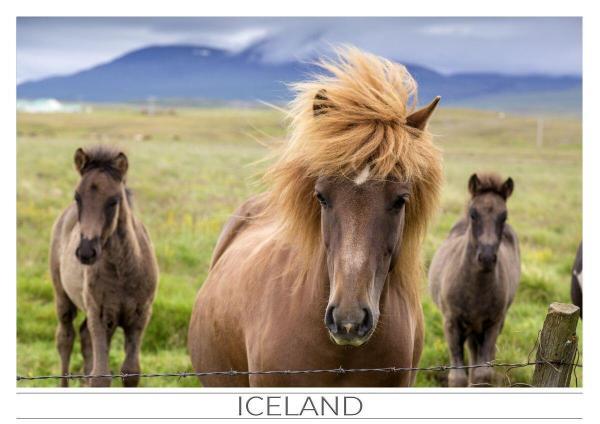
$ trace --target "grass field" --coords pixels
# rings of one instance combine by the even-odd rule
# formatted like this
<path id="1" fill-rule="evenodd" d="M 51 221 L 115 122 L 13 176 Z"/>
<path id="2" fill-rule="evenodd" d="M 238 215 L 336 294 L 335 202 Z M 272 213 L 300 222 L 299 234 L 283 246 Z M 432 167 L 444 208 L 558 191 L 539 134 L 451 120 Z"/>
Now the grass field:
<path id="1" fill-rule="evenodd" d="M 129 186 L 134 190 L 136 209 L 153 237 L 161 273 L 158 295 L 142 349 L 142 369 L 148 372 L 184 371 L 192 369 L 186 351 L 187 325 L 195 295 L 205 278 L 213 246 L 226 217 L 247 197 L 261 189 L 256 177 L 265 165 L 251 163 L 264 157 L 268 150 L 256 141 L 274 142 L 286 136 L 282 116 L 276 111 L 256 109 L 179 109 L 175 115 L 147 116 L 132 108 L 96 108 L 93 112 L 81 114 L 18 115 L 17 156 L 18 172 L 17 203 L 18 305 L 17 309 L 18 375 L 59 374 L 59 359 L 54 346 L 55 316 L 47 261 L 51 224 L 71 200 L 78 177 L 71 164 L 75 148 L 98 142 L 118 143 L 127 150 L 130 163 Z M 551 301 L 569 301 L 570 268 L 581 236 L 581 153 L 581 122 L 575 119 L 545 119 L 544 147 L 535 147 L 536 120 L 530 117 L 500 116 L 496 113 L 442 108 L 430 126 L 444 152 L 446 180 L 441 211 L 430 229 L 423 253 L 427 264 L 452 225 L 463 212 L 467 196 L 466 183 L 470 174 L 478 170 L 494 170 L 515 180 L 515 193 L 509 201 L 509 220 L 520 237 L 522 257 L 522 281 L 497 346 L 497 360 L 511 362 L 527 360 Z M 430 299 L 423 280 L 423 303 L 426 319 L 426 343 L 420 366 L 448 364 L 448 354 L 442 332 L 442 317 Z M 197 379 L 164 378 L 141 381 L 144 386 L 197 386 Z M 111 369 L 118 372 L 123 356 L 123 339 L 120 330 L 114 339 L 110 357 Z M 443 386 L 446 377 L 438 373 L 419 373 L 417 386 Z M 529 382 L 532 368 L 511 370 L 511 382 Z M 78 340 L 72 358 L 72 371 L 82 371 Z M 56 381 L 20 382 L 20 386 L 56 386 Z M 497 384 L 506 384 L 506 379 L 499 374 Z"/>

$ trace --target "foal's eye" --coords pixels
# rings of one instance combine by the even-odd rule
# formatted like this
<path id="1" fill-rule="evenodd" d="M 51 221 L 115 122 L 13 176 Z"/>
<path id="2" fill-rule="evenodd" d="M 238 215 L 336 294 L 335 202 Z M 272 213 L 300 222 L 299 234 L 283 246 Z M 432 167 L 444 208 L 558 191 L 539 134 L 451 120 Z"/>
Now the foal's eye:
<path id="1" fill-rule="evenodd" d="M 107 208 L 113 208 L 117 205 L 118 201 L 117 199 L 109 199 L 106 205 Z"/>
<path id="2" fill-rule="evenodd" d="M 476 210 L 475 209 L 471 209 L 469 212 L 470 218 L 474 220 L 476 219 L 478 215 Z"/>
<path id="3" fill-rule="evenodd" d="M 406 198 L 403 196 L 398 196 L 394 201 L 394 202 L 392 205 L 392 209 L 395 211 L 400 211 L 404 206 L 406 202 Z"/>
<path id="4" fill-rule="evenodd" d="M 321 206 L 325 208 L 328 207 L 328 203 L 324 196 L 319 192 L 318 191 L 314 193 Z"/>

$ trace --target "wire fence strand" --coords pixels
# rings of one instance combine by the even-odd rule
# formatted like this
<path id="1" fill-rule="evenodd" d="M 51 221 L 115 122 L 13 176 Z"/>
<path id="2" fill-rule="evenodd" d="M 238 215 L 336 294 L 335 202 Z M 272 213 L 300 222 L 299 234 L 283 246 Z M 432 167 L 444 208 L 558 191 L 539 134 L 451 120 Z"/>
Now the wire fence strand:
<path id="1" fill-rule="evenodd" d="M 97 378 L 108 378 L 112 379 L 136 377 L 141 378 L 155 378 L 172 377 L 183 378 L 190 377 L 223 376 L 233 377 L 259 375 L 292 375 L 315 374 L 340 374 L 378 372 L 387 373 L 414 372 L 442 372 L 452 370 L 466 370 L 478 368 L 505 368 L 508 372 L 513 369 L 541 364 L 566 365 L 582 368 L 582 363 L 572 363 L 554 362 L 545 360 L 520 363 L 500 363 L 492 361 L 486 363 L 456 366 L 450 365 L 440 365 L 425 367 L 392 367 L 370 368 L 344 368 L 340 367 L 331 369 L 276 370 L 268 370 L 242 371 L 238 370 L 194 372 L 136 373 L 102 374 L 77 374 L 55 375 L 27 376 L 17 375 L 16 382 L 54 379 L 59 380 L 65 379 L 72 380 L 79 380 Z M 525 383 L 514 383 L 522 386 Z"/>

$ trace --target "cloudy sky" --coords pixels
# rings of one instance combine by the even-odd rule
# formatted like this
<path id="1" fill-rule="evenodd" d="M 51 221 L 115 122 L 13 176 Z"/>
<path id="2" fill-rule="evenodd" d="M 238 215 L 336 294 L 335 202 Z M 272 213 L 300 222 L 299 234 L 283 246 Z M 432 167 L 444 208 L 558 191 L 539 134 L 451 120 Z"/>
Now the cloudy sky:
<path id="1" fill-rule="evenodd" d="M 149 45 L 196 44 L 237 51 L 262 40 L 266 61 L 280 61 L 309 58 L 335 44 L 348 43 L 401 62 L 419 64 L 444 73 L 483 71 L 515 74 L 540 73 L 556 75 L 581 74 L 582 60 L 581 19 L 577 18 L 19 18 L 17 22 L 17 82 L 54 75 L 69 74 L 110 60 L 129 51 Z"/>

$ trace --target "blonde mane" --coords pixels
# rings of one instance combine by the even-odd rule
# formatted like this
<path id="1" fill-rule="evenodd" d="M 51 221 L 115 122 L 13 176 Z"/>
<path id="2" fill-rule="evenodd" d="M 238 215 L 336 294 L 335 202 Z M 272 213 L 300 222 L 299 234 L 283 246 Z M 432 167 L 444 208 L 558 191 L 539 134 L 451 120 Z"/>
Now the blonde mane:
<path id="1" fill-rule="evenodd" d="M 265 175 L 265 181 L 269 188 L 265 196 L 264 212 L 273 224 L 273 241 L 294 247 L 296 271 L 316 266 L 317 256 L 323 254 L 320 227 L 320 206 L 314 195 L 315 182 L 320 175 L 354 178 L 366 166 L 370 166 L 370 179 L 393 179 L 410 182 L 412 189 L 406 208 L 405 224 L 401 250 L 393 268 L 397 273 L 390 276 L 418 300 L 419 283 L 422 275 L 421 246 L 429 221 L 437 206 L 442 179 L 442 166 L 441 153 L 431 140 L 431 135 L 426 129 L 422 131 L 407 125 L 406 119 L 415 108 L 417 96 L 417 85 L 405 67 L 351 47 L 337 50 L 337 61 L 320 61 L 319 66 L 329 75 L 317 75 L 312 80 L 292 85 L 297 95 L 290 105 L 291 137 Z"/>

